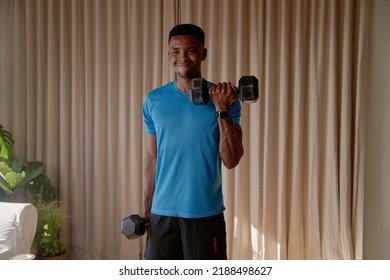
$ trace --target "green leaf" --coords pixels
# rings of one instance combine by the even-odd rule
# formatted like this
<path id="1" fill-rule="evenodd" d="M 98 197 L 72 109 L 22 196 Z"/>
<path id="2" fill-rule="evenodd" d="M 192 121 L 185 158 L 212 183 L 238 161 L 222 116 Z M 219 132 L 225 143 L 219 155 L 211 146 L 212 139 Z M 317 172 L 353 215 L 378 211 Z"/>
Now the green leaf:
<path id="1" fill-rule="evenodd" d="M 9 156 L 14 144 L 14 140 L 12 135 L 9 131 L 5 130 L 3 126 L 0 123 L 0 157 L 7 159 L 9 158 Z"/>
<path id="2" fill-rule="evenodd" d="M 0 175 L 1 179 L 0 181 L 0 185 L 4 191 L 8 194 L 12 194 L 13 190 L 22 183 L 25 177 L 26 177 L 26 173 L 23 171 L 19 173 L 10 168 L 5 162 L 0 162 Z"/>
<path id="3" fill-rule="evenodd" d="M 11 195 L 13 192 L 10 187 L 9 185 L 1 175 L 0 178 L 0 187 L 4 190 L 6 194 Z"/>
<path id="4" fill-rule="evenodd" d="M 7 160 L 7 164 L 16 172 L 20 173 L 24 169 L 24 165 L 22 161 L 19 157 L 12 157 L 14 158 L 10 158 Z"/>
<path id="5" fill-rule="evenodd" d="M 20 185 L 20 184 L 24 179 L 26 175 L 26 174 L 23 170 L 21 173 L 11 172 L 10 171 L 7 175 L 6 173 L 5 179 L 12 189 L 13 189 Z"/>
<path id="6" fill-rule="evenodd" d="M 13 171 L 8 165 L 6 162 L 0 162 L 0 174 L 5 180 L 5 175 L 9 173 L 9 172 L 13 172 Z"/>
<path id="7" fill-rule="evenodd" d="M 24 168 L 26 175 L 25 179 L 22 182 L 22 184 L 28 183 L 44 172 L 45 165 L 41 162 L 38 161 L 34 162 L 27 162 L 26 166 Z"/>
<path id="8" fill-rule="evenodd" d="M 27 184 L 26 186 L 28 190 L 31 194 L 33 198 L 34 201 L 39 201 L 48 202 L 54 200 L 56 197 L 56 189 L 53 187 L 51 182 L 49 178 L 43 173 L 42 173 Z"/>

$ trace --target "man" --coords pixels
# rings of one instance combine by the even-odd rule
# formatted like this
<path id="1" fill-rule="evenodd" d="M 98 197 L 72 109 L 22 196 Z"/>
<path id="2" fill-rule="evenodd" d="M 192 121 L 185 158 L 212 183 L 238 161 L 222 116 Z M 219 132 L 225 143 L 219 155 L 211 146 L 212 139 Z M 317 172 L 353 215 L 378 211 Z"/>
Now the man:
<path id="1" fill-rule="evenodd" d="M 240 125 L 241 108 L 238 99 L 238 89 L 230 83 L 219 83 L 211 87 L 212 97 L 206 105 L 193 105 L 188 96 L 191 79 L 202 77 L 201 65 L 207 56 L 203 29 L 191 24 L 182 24 L 174 27 L 169 34 L 169 61 L 176 74 L 176 80 L 151 91 L 145 98 L 143 106 L 143 114 L 146 134 L 145 177 L 144 201 L 141 216 L 150 221 L 150 225 L 144 259 L 227 259 L 226 248 L 226 227 L 223 213 L 224 207 L 222 194 L 221 161 L 228 168 L 235 168 L 243 155 L 242 132 Z"/>

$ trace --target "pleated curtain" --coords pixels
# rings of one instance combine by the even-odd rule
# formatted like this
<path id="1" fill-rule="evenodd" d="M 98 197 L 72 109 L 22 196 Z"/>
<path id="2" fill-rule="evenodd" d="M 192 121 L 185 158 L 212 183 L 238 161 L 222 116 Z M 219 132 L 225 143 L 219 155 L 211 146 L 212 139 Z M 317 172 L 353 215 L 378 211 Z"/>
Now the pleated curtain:
<path id="1" fill-rule="evenodd" d="M 175 76 L 168 63 L 167 44 L 169 30 L 177 23 L 194 23 L 205 29 L 208 54 L 202 70 L 204 77 L 214 82 L 229 81 L 237 84 L 242 75 L 256 75 L 259 80 L 260 99 L 254 104 L 242 104 L 242 123 L 245 154 L 238 167 L 232 170 L 223 169 L 223 183 L 229 259 L 362 259 L 366 77 L 369 0 L 136 0 L 52 0 L 0 0 L 0 123 L 13 134 L 16 142 L 14 152 L 26 161 L 41 160 L 46 164 L 46 171 L 68 209 L 70 219 L 61 232 L 74 259 L 142 259 L 146 239 L 128 240 L 120 233 L 122 219 L 131 213 L 140 213 L 142 200 L 144 140 L 142 113 L 143 98 L 152 89 L 173 80 Z M 21 187 L 14 199 L 23 200 L 29 197 Z"/>

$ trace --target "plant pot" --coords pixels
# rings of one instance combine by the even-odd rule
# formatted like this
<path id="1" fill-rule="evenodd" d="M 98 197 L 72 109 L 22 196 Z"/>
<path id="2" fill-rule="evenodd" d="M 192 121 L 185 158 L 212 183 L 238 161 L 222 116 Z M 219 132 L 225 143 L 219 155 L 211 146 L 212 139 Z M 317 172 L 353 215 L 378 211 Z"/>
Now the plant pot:
<path id="1" fill-rule="evenodd" d="M 65 253 L 61 255 L 52 257 L 39 257 L 36 259 L 41 260 L 69 260 L 69 255 L 71 255 L 67 252 L 69 251 L 65 251 Z"/>

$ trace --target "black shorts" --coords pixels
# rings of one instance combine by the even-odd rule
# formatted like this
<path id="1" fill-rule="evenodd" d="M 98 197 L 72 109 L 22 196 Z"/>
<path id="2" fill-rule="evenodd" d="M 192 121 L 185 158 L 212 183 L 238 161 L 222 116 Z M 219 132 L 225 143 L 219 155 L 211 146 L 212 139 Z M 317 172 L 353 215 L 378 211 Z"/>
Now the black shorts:
<path id="1" fill-rule="evenodd" d="M 145 251 L 145 259 L 150 260 L 208 260 L 227 260 L 226 245 L 226 226 L 223 213 L 214 216 L 195 219 L 190 219 L 162 216 L 152 214 L 150 218 L 150 224 Z"/>

